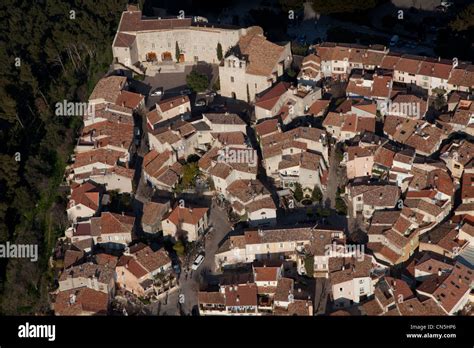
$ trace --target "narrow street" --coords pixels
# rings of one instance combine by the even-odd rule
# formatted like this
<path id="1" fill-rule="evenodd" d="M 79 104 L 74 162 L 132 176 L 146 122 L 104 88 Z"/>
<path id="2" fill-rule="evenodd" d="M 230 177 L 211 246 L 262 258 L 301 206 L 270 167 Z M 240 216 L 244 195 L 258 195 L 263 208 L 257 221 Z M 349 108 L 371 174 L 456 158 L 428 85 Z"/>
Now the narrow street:
<path id="1" fill-rule="evenodd" d="M 195 256 L 191 257 L 188 265 L 182 265 L 182 272 L 180 277 L 178 290 L 173 292 L 168 297 L 166 302 L 163 298 L 160 305 L 157 303 L 150 305 L 148 309 L 155 315 L 195 315 L 193 309 L 198 305 L 197 296 L 197 292 L 215 275 L 217 271 L 215 267 L 214 256 L 218 249 L 221 242 L 232 229 L 232 225 L 228 222 L 226 212 L 217 207 L 212 206 L 210 210 L 210 215 L 209 219 L 212 229 L 204 236 L 205 258 L 203 262 L 197 271 L 192 271 L 190 268 Z"/>

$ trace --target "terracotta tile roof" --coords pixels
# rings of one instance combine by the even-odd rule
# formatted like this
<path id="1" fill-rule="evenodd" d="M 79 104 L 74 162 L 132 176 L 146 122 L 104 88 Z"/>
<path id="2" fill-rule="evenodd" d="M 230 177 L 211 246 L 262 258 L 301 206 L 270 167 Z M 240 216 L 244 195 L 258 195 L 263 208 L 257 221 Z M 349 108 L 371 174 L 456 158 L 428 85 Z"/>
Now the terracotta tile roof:
<path id="1" fill-rule="evenodd" d="M 274 301 L 289 302 L 289 296 L 293 291 L 294 284 L 294 280 L 290 278 L 288 278 L 282 277 L 282 278 L 278 280 L 276 291 L 274 297 Z"/>
<path id="2" fill-rule="evenodd" d="M 175 108 L 179 108 L 179 107 L 188 103 L 190 103 L 188 96 L 175 96 L 177 97 L 166 98 L 168 99 L 163 99 L 157 103 L 157 110 L 163 112 L 165 112 Z M 189 107 L 187 110 L 183 108 L 183 113 L 186 112 L 190 112 Z"/>
<path id="3" fill-rule="evenodd" d="M 445 314 L 442 309 L 433 302 L 428 300 L 422 303 L 418 298 L 413 298 L 406 301 L 400 302 L 402 303 L 397 303 L 397 307 L 399 311 L 402 316 L 428 316 L 432 315 L 435 316 L 439 316 Z"/>
<path id="4" fill-rule="evenodd" d="M 269 195 L 270 193 L 265 187 L 259 180 L 236 180 L 228 186 L 227 190 L 230 195 L 238 199 L 244 203 L 248 202 L 254 198 L 259 195 Z"/>
<path id="5" fill-rule="evenodd" d="M 277 103 L 280 99 L 290 88 L 291 84 L 287 82 L 279 82 L 272 87 L 266 92 L 256 99 L 255 106 L 268 110 L 271 110 Z"/>
<path id="6" fill-rule="evenodd" d="M 64 291 L 59 292 L 55 297 L 53 305 L 55 315 L 66 316 L 81 315 L 85 313 L 90 313 L 94 315 L 106 315 L 108 311 L 108 296 L 105 292 L 98 291 L 85 287 L 82 288 Z"/>
<path id="7" fill-rule="evenodd" d="M 84 127 L 81 136 L 81 143 L 86 143 L 93 144 L 98 148 L 105 147 L 109 145 L 114 146 L 128 150 L 133 139 L 133 124 L 123 123 L 118 123 L 113 121 L 105 120 L 106 121 L 97 122 Z"/>
<path id="8" fill-rule="evenodd" d="M 380 66 L 385 55 L 385 53 L 383 52 L 370 50 L 366 50 L 366 51 L 362 58 L 362 63 L 365 65 L 373 65 L 377 67 Z"/>
<path id="9" fill-rule="evenodd" d="M 114 47 L 129 47 L 132 45 L 136 38 L 136 37 L 137 36 L 124 33 L 118 32 L 115 39 L 114 43 Z"/>
<path id="10" fill-rule="evenodd" d="M 71 195 L 68 206 L 69 208 L 73 206 L 78 204 L 82 204 L 91 209 L 96 211 L 99 208 L 101 191 L 100 187 L 91 182 L 87 182 L 80 185 L 76 184 L 72 184 L 71 189 Z"/>
<path id="11" fill-rule="evenodd" d="M 254 75 L 267 76 L 271 75 L 276 66 L 279 62 L 280 57 L 286 48 L 275 44 L 267 40 L 262 34 L 252 32 L 240 38 L 238 45 L 242 54 L 247 56 L 248 62 L 246 69 L 246 73 Z"/>
<path id="12" fill-rule="evenodd" d="M 247 306 L 257 306 L 257 286 L 254 284 L 240 284 L 242 285 L 224 286 L 225 296 L 225 301 L 226 307 Z"/>
<path id="13" fill-rule="evenodd" d="M 211 136 L 218 140 L 221 144 L 226 145 L 246 145 L 244 133 L 237 131 L 235 132 L 213 133 L 211 133 Z"/>
<path id="14" fill-rule="evenodd" d="M 376 299 L 372 299 L 362 304 L 362 308 L 365 314 L 369 316 L 377 316 L 382 314 L 383 312 L 382 308 L 381 308 Z"/>
<path id="15" fill-rule="evenodd" d="M 138 250 L 137 252 L 133 254 L 137 262 L 148 272 L 152 273 L 158 270 L 162 267 L 167 265 L 171 263 L 171 259 L 170 258 L 163 248 L 156 251 L 153 251 L 148 245 L 142 249 Z"/>
<path id="16" fill-rule="evenodd" d="M 375 147 L 367 147 L 353 146 L 349 146 L 347 149 L 348 157 L 349 161 L 351 161 L 355 158 L 365 157 L 369 157 L 373 156 L 376 149 Z"/>
<path id="17" fill-rule="evenodd" d="M 473 279 L 473 270 L 459 263 L 456 263 L 452 271 L 449 275 L 433 278 L 423 282 L 417 290 L 427 292 L 432 294 L 444 309 L 444 310 L 449 313 L 465 294 L 469 292 Z M 429 286 L 425 286 L 425 282 L 429 282 Z M 430 290 L 434 290 L 431 293 Z"/>
<path id="18" fill-rule="evenodd" d="M 396 153 L 393 151 L 383 146 L 380 146 L 375 152 L 374 159 L 374 163 L 381 165 L 387 168 L 391 168 L 393 164 L 393 160 Z"/>
<path id="19" fill-rule="evenodd" d="M 63 266 L 64 268 L 68 268 L 77 264 L 82 260 L 85 254 L 83 251 L 77 251 L 70 249 L 66 251 L 64 257 Z"/>
<path id="20" fill-rule="evenodd" d="M 220 124 L 227 125 L 245 125 L 245 123 L 237 114 L 229 113 L 205 113 L 207 114 L 203 114 L 203 117 L 209 120 L 210 123 Z"/>
<path id="21" fill-rule="evenodd" d="M 117 214 L 109 212 L 102 212 L 100 219 L 100 235 L 106 234 L 125 233 L 131 233 L 134 225 L 135 217 L 131 216 Z"/>
<path id="22" fill-rule="evenodd" d="M 209 172 L 210 175 L 215 176 L 220 178 L 225 179 L 230 175 L 232 171 L 232 167 L 231 167 L 225 163 L 217 163 Z"/>
<path id="23" fill-rule="evenodd" d="M 248 204 L 247 203 L 246 210 L 250 213 L 252 213 L 258 211 L 262 209 L 275 209 L 276 211 L 276 207 L 271 197 L 264 197 L 264 198 L 254 201 Z"/>
<path id="24" fill-rule="evenodd" d="M 277 119 L 270 119 L 262 122 L 256 125 L 255 128 L 257 135 L 260 137 L 270 134 L 274 132 L 279 132 L 278 121 Z"/>
<path id="25" fill-rule="evenodd" d="M 219 153 L 219 149 L 217 147 L 213 147 L 200 158 L 198 162 L 199 168 L 206 171 L 209 169 L 212 164 L 212 161 L 216 159 L 217 158 Z"/>
<path id="26" fill-rule="evenodd" d="M 352 105 L 352 109 L 355 108 L 372 114 L 375 116 L 377 112 L 377 104 L 374 102 L 370 102 L 363 100 L 357 103 Z"/>
<path id="27" fill-rule="evenodd" d="M 417 74 L 418 71 L 421 63 L 425 58 L 423 57 L 406 55 L 402 55 L 402 56 L 399 60 L 395 66 L 395 70 L 397 70 L 408 73 L 413 74 Z"/>
<path id="28" fill-rule="evenodd" d="M 448 83 L 452 85 L 465 87 L 470 88 L 474 88 L 474 65 L 466 65 L 462 66 L 452 70 L 451 73 Z"/>
<path id="29" fill-rule="evenodd" d="M 143 214 L 141 220 L 142 224 L 145 224 L 152 225 L 161 220 L 168 210 L 169 205 L 167 204 L 158 203 L 154 202 L 146 202 L 143 206 Z"/>
<path id="30" fill-rule="evenodd" d="M 114 269 L 118 262 L 118 257 L 116 256 L 104 253 L 99 253 L 101 254 L 95 254 L 94 257 L 95 262 L 99 265 L 106 266 Z"/>
<path id="31" fill-rule="evenodd" d="M 361 194 L 363 195 L 363 200 L 364 204 L 375 206 L 388 206 L 395 207 L 400 195 L 400 190 L 398 186 L 390 185 L 354 185 L 350 187 L 350 191 L 351 197 L 355 197 Z"/>
<path id="32" fill-rule="evenodd" d="M 177 19 L 176 17 L 168 19 L 146 19 L 142 18 L 142 14 L 140 10 L 131 12 L 127 11 L 123 11 L 118 31 L 123 32 L 157 31 L 158 30 L 168 30 L 178 28 L 183 28 L 190 27 L 192 23 L 192 18 Z"/>
<path id="33" fill-rule="evenodd" d="M 122 76 L 109 76 L 99 80 L 88 100 L 100 99 L 104 99 L 107 103 L 115 103 L 127 80 L 127 78 Z"/>
<path id="34" fill-rule="evenodd" d="M 90 164 L 99 163 L 106 164 L 110 166 L 114 166 L 120 158 L 124 156 L 124 152 L 115 150 L 108 148 L 100 148 L 88 151 L 79 153 L 76 154 L 75 161 L 71 168 L 77 168 L 85 166 Z"/>
<path id="35" fill-rule="evenodd" d="M 132 109 L 136 109 L 144 100 L 144 96 L 140 94 L 122 90 L 118 96 L 115 102 L 115 104 Z"/>
<path id="36" fill-rule="evenodd" d="M 341 115 L 337 113 L 333 112 L 329 112 L 325 118 L 323 122 L 323 127 L 333 126 L 334 127 L 342 127 L 342 126 L 344 122 L 344 117 Z"/>
<path id="37" fill-rule="evenodd" d="M 330 103 L 330 100 L 316 100 L 310 107 L 308 113 L 312 115 L 317 116 L 322 115 L 324 112 L 328 107 Z"/>
<path id="38" fill-rule="evenodd" d="M 68 268 L 63 271 L 59 277 L 59 281 L 64 281 L 70 277 L 75 278 L 83 277 L 81 278 L 90 278 L 95 277 L 98 282 L 105 284 L 109 284 L 114 277 L 114 269 L 104 266 L 98 265 L 90 262 Z"/>
<path id="39" fill-rule="evenodd" d="M 370 277 L 370 272 L 373 267 L 371 258 L 365 256 L 362 261 L 354 259 L 348 258 L 344 259 L 342 268 L 333 271 L 329 274 L 329 278 L 332 286 L 348 281 L 350 281 L 356 278 L 366 277 Z M 329 258 L 329 263 L 334 262 L 333 258 Z"/>
<path id="40" fill-rule="evenodd" d="M 281 267 L 273 267 L 266 266 L 262 267 L 255 267 L 254 266 L 255 282 L 274 281 L 278 281 L 278 276 L 280 268 Z"/>
<path id="41" fill-rule="evenodd" d="M 185 208 L 177 206 L 173 210 L 169 215 L 164 218 L 164 220 L 168 220 L 178 227 L 181 223 L 185 223 L 193 225 L 197 225 L 200 220 L 206 215 L 209 209 L 207 208 Z"/>
<path id="42" fill-rule="evenodd" d="M 452 61 L 432 61 L 427 59 L 427 60 L 421 62 L 418 73 L 420 75 L 429 76 L 438 78 L 446 80 L 449 79 L 450 73 L 452 69 Z"/>
<path id="43" fill-rule="evenodd" d="M 165 164 L 172 160 L 172 154 L 169 150 L 159 153 L 153 149 L 144 156 L 143 163 L 143 167 L 145 172 L 152 177 L 156 177 Z"/>
<path id="44" fill-rule="evenodd" d="M 284 308 L 276 307 L 273 312 L 274 315 L 278 315 L 299 316 L 311 316 L 312 314 L 310 307 L 312 307 L 312 305 L 311 301 L 299 300 L 292 300 L 294 301 L 289 303 L 287 308 L 286 309 Z"/>
<path id="45" fill-rule="evenodd" d="M 395 53 L 389 53 L 383 57 L 381 64 L 381 68 L 385 69 L 394 70 L 395 67 L 398 63 L 400 59 L 400 55 Z"/>
<path id="46" fill-rule="evenodd" d="M 146 115 L 148 122 L 154 125 L 160 122 L 163 118 L 160 113 L 157 109 L 154 109 L 146 114 Z"/>
<path id="47" fill-rule="evenodd" d="M 401 249 L 406 246 L 409 242 L 410 240 L 401 234 L 405 231 L 403 229 L 401 233 L 396 231 L 394 225 L 394 228 L 383 232 L 383 234 L 387 240 L 389 242 L 399 249 Z M 403 218 L 399 218 L 398 222 L 399 220 Z"/>
<path id="48" fill-rule="evenodd" d="M 404 103 L 412 105 L 417 105 L 417 109 L 420 113 L 419 117 L 421 118 L 427 111 L 428 107 L 428 105 L 427 101 L 414 95 L 410 94 L 406 94 L 398 93 L 392 99 L 392 103 L 395 103 L 400 104 Z M 411 111 L 411 108 L 405 110 L 401 107 L 399 107 L 399 112 L 398 116 L 402 116 L 413 117 L 417 115 L 404 114 L 400 115 L 403 111 Z"/>
<path id="49" fill-rule="evenodd" d="M 219 292 L 215 292 L 199 291 L 198 294 L 198 300 L 199 304 L 216 304 L 225 305 L 225 296 L 223 293 Z"/>
<path id="50" fill-rule="evenodd" d="M 368 249 L 373 251 L 374 253 L 378 253 L 384 257 L 386 259 L 393 264 L 395 264 L 399 259 L 401 255 L 398 254 L 394 251 L 388 247 L 383 245 L 382 243 L 368 243 L 367 246 Z"/>
<path id="51" fill-rule="evenodd" d="M 396 210 L 395 211 L 385 210 L 378 210 L 380 211 L 375 211 L 371 219 L 371 226 L 374 225 L 383 225 L 392 226 L 397 220 L 400 215 L 400 211 Z"/>

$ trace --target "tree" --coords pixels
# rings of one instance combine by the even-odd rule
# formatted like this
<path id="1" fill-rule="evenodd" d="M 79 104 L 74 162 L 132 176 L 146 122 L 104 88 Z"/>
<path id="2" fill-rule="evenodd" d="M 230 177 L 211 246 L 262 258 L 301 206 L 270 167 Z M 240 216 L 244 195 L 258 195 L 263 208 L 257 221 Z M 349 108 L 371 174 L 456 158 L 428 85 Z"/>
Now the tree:
<path id="1" fill-rule="evenodd" d="M 209 83 L 207 76 L 203 74 L 198 73 L 197 71 L 193 70 L 186 77 L 187 86 L 195 92 L 201 92 L 205 91 L 208 87 Z"/>
<path id="2" fill-rule="evenodd" d="M 183 257 L 185 253 L 185 248 L 184 243 L 180 240 L 178 240 L 173 246 L 173 250 L 175 250 L 178 256 Z"/>
<path id="3" fill-rule="evenodd" d="M 176 40 L 175 47 L 175 57 L 177 62 L 179 62 L 180 57 L 181 53 L 179 45 L 177 41 Z"/>
<path id="4" fill-rule="evenodd" d="M 319 187 L 317 186 L 315 186 L 312 192 L 311 198 L 313 202 L 316 202 L 321 203 L 323 198 L 323 195 Z"/>
<path id="5" fill-rule="evenodd" d="M 304 263 L 306 274 L 309 277 L 313 277 L 314 275 L 314 256 L 312 255 L 307 255 L 304 260 Z"/>
<path id="6" fill-rule="evenodd" d="M 443 111 L 442 110 L 447 104 L 446 98 L 443 90 L 433 90 L 434 94 L 436 95 L 433 100 L 432 104 L 435 110 L 439 111 Z"/>
<path id="7" fill-rule="evenodd" d="M 294 193 L 294 197 L 299 203 L 303 198 L 303 192 L 301 184 L 297 182 L 294 186 L 295 186 Z"/>
<path id="8" fill-rule="evenodd" d="M 376 6 L 378 2 L 377 0 L 352 0 L 348 1 L 332 0 L 313 0 L 312 5 L 313 8 L 317 13 L 325 15 L 339 13 L 344 13 L 359 12 L 363 11 L 368 10 Z"/>
<path id="9" fill-rule="evenodd" d="M 474 4 L 470 4 L 462 11 L 461 11 L 453 21 L 449 23 L 449 26 L 452 30 L 457 31 L 463 31 L 474 28 Z"/>
<path id="10" fill-rule="evenodd" d="M 221 43 L 219 42 L 217 45 L 216 51 L 217 53 L 217 58 L 220 62 L 223 58 L 223 52 Z"/>
<path id="11" fill-rule="evenodd" d="M 347 207 L 344 201 L 341 197 L 336 197 L 335 207 L 337 214 L 342 215 L 347 215 Z"/>

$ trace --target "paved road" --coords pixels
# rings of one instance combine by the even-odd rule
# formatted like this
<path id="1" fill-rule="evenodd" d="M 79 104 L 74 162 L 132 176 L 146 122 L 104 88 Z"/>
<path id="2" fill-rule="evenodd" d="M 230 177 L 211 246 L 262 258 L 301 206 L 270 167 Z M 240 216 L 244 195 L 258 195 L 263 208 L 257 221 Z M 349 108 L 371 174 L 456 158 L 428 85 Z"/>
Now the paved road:
<path id="1" fill-rule="evenodd" d="M 179 280 L 179 290 L 169 295 L 166 305 L 163 300 L 160 305 L 154 303 L 152 313 L 160 315 L 190 315 L 194 313 L 193 310 L 198 304 L 197 297 L 197 293 L 200 289 L 205 288 L 208 281 L 218 272 L 214 260 L 214 256 L 221 242 L 232 229 L 231 225 L 227 220 L 227 215 L 224 211 L 217 207 L 213 206 L 210 211 L 210 216 L 209 220 L 213 227 L 212 231 L 204 236 L 205 254 L 205 259 L 197 271 L 190 271 L 190 264 L 194 261 L 194 257 L 190 257 L 189 272 L 186 272 L 186 265 L 182 265 L 183 271 Z"/>

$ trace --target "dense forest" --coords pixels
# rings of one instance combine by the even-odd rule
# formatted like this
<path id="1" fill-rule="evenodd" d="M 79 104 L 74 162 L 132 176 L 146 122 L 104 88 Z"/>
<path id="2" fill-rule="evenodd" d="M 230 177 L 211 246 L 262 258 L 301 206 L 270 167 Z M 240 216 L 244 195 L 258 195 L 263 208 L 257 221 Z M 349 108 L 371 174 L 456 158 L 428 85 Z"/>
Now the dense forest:
<path id="1" fill-rule="evenodd" d="M 54 107 L 57 102 L 65 100 L 72 101 L 86 100 L 95 83 L 108 69 L 112 59 L 111 44 L 120 16 L 126 5 L 127 0 L 110 0 L 106 1 L 84 0 L 68 1 L 54 0 L 22 1 L 5 0 L 0 3 L 0 67 L 1 71 L 0 90 L 0 185 L 0 243 L 38 244 L 40 258 L 36 263 L 26 259 L 2 259 L 0 265 L 0 314 L 34 314 L 45 313 L 48 309 L 48 290 L 52 276 L 47 267 L 57 237 L 63 234 L 66 226 L 65 215 L 65 198 L 61 188 L 65 166 L 72 150 L 76 132 L 81 122 L 77 117 L 60 117 L 55 115 Z"/>

